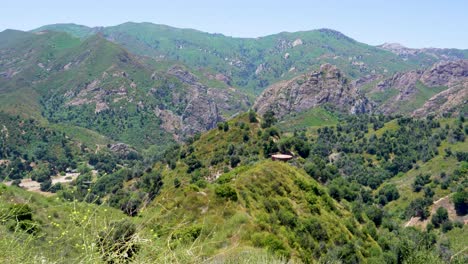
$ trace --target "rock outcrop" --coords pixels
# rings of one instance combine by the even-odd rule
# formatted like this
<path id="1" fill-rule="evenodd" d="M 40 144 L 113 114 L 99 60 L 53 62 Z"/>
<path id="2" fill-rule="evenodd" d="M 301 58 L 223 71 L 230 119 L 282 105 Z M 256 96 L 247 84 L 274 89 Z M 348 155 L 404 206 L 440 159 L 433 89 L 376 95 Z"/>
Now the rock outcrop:
<path id="1" fill-rule="evenodd" d="M 422 116 L 429 114 L 439 114 L 447 112 L 453 112 L 453 110 L 463 105 L 468 99 L 467 95 L 468 71 L 468 60 L 457 60 L 455 61 L 445 61 L 437 63 L 428 69 L 395 74 L 391 77 L 377 82 L 374 86 L 369 89 L 367 95 L 372 98 L 372 94 L 392 94 L 388 98 L 384 98 L 380 105 L 377 107 L 377 111 L 386 114 L 408 114 Z M 361 87 L 367 83 L 363 82 L 363 84 L 357 87 Z"/>
<path id="2" fill-rule="evenodd" d="M 348 80 L 335 66 L 329 64 L 325 64 L 321 66 L 319 71 L 314 71 L 308 74 L 299 76 L 287 81 L 282 81 L 272 85 L 265 90 L 258 98 L 255 103 L 254 108 L 259 114 L 263 114 L 269 110 L 273 110 L 278 118 L 293 112 L 300 112 L 326 104 L 330 104 L 340 110 L 351 113 L 363 113 L 370 112 L 373 107 L 367 98 L 359 93 L 358 91 Z"/>

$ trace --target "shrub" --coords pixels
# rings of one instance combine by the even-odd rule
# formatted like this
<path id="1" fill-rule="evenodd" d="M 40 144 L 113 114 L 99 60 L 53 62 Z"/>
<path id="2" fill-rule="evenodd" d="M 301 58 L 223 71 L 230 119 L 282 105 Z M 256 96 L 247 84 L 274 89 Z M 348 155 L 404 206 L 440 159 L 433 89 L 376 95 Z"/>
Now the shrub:
<path id="1" fill-rule="evenodd" d="M 443 207 L 439 207 L 436 212 L 432 217 L 431 222 L 434 226 L 436 228 L 437 228 L 442 224 L 447 221 L 448 221 L 448 214 L 447 210 Z"/>
<path id="2" fill-rule="evenodd" d="M 19 221 L 32 220 L 32 209 L 26 204 L 15 204 L 9 207 L 9 217 L 7 218 L 13 219 L 19 222 Z"/>
<path id="3" fill-rule="evenodd" d="M 177 240 L 181 242 L 182 243 L 189 243 L 195 241 L 200 235 L 202 230 L 201 226 L 194 225 L 196 226 L 192 226 L 178 230 L 173 233 L 171 237 L 172 240 Z"/>
<path id="4" fill-rule="evenodd" d="M 229 126 L 228 122 L 225 122 L 223 126 L 223 131 L 227 132 L 229 130 Z"/>
<path id="5" fill-rule="evenodd" d="M 412 183 L 413 191 L 415 192 L 419 192 L 426 184 L 430 183 L 430 175 L 424 175 L 420 174 L 418 175 L 417 175 L 413 184 Z"/>
<path id="6" fill-rule="evenodd" d="M 462 191 L 457 192 L 453 195 L 452 199 L 457 213 L 459 215 L 466 215 L 468 212 L 468 191 L 466 191 L 462 190 Z"/>
<path id="7" fill-rule="evenodd" d="M 387 202 L 393 201 L 398 199 L 400 196 L 397 187 L 393 184 L 386 184 L 388 185 L 384 185 L 379 191 L 378 194 L 385 197 Z M 382 204 L 385 205 L 386 203 Z"/>
<path id="8" fill-rule="evenodd" d="M 258 121 L 256 115 L 256 113 L 251 109 L 248 114 L 249 116 L 249 122 L 252 123 L 257 123 Z"/>
<path id="9" fill-rule="evenodd" d="M 231 156 L 230 160 L 230 164 L 232 168 L 234 168 L 239 164 L 241 160 L 240 159 L 237 155 L 233 155 L 235 156 Z"/>
<path id="10" fill-rule="evenodd" d="M 432 204 L 432 200 L 430 199 L 416 198 L 416 199 L 412 201 L 406 209 L 406 216 L 408 217 L 412 217 L 414 216 L 419 217 L 424 220 L 424 219 L 428 219 L 427 218 L 430 214 L 427 207 L 431 204 Z"/>
<path id="11" fill-rule="evenodd" d="M 128 220 L 122 220 L 115 222 L 111 222 L 109 227 L 104 231 L 100 232 L 97 242 L 98 248 L 102 258 L 105 262 L 112 263 L 116 263 L 129 262 L 137 253 L 139 249 L 139 246 L 136 242 L 136 228 L 134 224 Z"/>
<path id="12" fill-rule="evenodd" d="M 174 181 L 174 186 L 175 188 L 179 188 L 181 185 L 181 181 L 177 178 L 175 178 Z"/>
<path id="13" fill-rule="evenodd" d="M 442 226 L 442 232 L 446 233 L 447 232 L 453 229 L 453 223 L 451 221 L 447 221 L 443 223 Z"/>
<path id="14" fill-rule="evenodd" d="M 221 184 L 223 185 L 220 185 L 215 188 L 215 194 L 220 197 L 225 198 L 228 200 L 237 201 L 238 199 L 237 193 L 234 188 L 230 185 L 226 184 Z"/>
<path id="15" fill-rule="evenodd" d="M 195 157 L 193 156 L 189 156 L 185 161 L 185 162 L 188 166 L 187 171 L 187 173 L 190 173 L 197 169 L 202 167 L 202 163 Z"/>
<path id="16" fill-rule="evenodd" d="M 264 128 L 268 128 L 272 126 L 273 124 L 277 122 L 274 112 L 272 110 L 267 110 L 263 116 L 263 122 L 261 123 L 261 127 Z"/>

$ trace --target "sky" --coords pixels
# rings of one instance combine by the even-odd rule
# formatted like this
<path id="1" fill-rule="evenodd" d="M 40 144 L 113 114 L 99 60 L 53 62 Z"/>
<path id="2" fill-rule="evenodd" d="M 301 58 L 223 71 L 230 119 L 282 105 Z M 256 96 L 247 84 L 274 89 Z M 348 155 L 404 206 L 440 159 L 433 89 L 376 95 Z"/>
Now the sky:
<path id="1" fill-rule="evenodd" d="M 468 49 L 468 1 L 464 0 L 341 0 L 308 0 L 226 0 L 167 0 L 78 0 L 4 0 L 0 8 L 0 31 L 8 29 L 30 30 L 47 24 L 64 23 L 74 23 L 89 26 L 111 26 L 130 21 L 137 22 L 149 22 L 185 28 L 192 28 L 211 33 L 221 33 L 225 35 L 237 37 L 258 37 L 285 31 L 296 31 L 329 28 L 337 30 L 358 41 L 373 45 L 377 45 L 387 42 L 396 42 L 412 48 L 432 47 Z"/>

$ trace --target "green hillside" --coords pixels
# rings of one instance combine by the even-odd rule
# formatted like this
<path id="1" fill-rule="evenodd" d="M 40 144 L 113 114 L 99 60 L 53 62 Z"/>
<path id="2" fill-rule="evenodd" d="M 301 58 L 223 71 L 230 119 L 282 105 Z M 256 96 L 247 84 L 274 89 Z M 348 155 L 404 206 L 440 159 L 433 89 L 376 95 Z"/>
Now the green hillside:
<path id="1" fill-rule="evenodd" d="M 167 26 L 148 23 L 135 23 L 129 22 L 120 25 L 95 29 L 106 38 L 121 45 L 135 54 L 153 57 L 159 60 L 173 60 L 182 62 L 193 68 L 203 68 L 209 72 L 220 72 L 231 78 L 234 85 L 256 93 L 260 92 L 268 85 L 282 79 L 290 78 L 326 63 L 330 63 L 336 65 L 348 75 L 354 78 L 373 73 L 384 73 L 388 74 L 430 65 L 436 62 L 435 58 L 428 55 L 422 55 L 409 60 L 405 60 L 390 52 L 358 42 L 334 30 L 324 29 L 290 33 L 286 32 L 254 39 L 229 37 L 219 34 L 211 34 L 189 29 L 180 29 Z M 51 30 L 67 32 L 78 37 L 83 37 L 83 32 L 90 34 L 95 31 L 89 28 L 86 30 L 75 25 L 59 24 L 42 27 L 38 30 Z"/>
<path id="2" fill-rule="evenodd" d="M 468 177 L 468 122 L 463 109 L 450 115 L 416 117 L 375 114 L 346 114 L 327 104 L 299 113 L 291 113 L 278 120 L 273 111 L 267 111 L 261 116 L 250 109 L 255 95 L 271 84 L 317 68 L 323 63 L 333 63 L 352 79 L 378 73 L 380 78 L 360 88 L 377 104 L 389 102 L 397 95 L 393 86 L 385 90 L 371 89 L 391 74 L 433 65 L 438 59 L 425 53 L 405 58 L 379 48 L 360 43 L 336 31 L 325 29 L 291 33 L 285 32 L 255 39 L 230 37 L 148 23 L 127 23 L 113 27 L 93 28 L 72 24 L 49 25 L 30 32 L 7 30 L 0 33 L 0 263 L 429 263 L 468 263 Z M 415 80 L 410 100 L 394 103 L 398 113 L 404 114 L 419 108 L 434 95 L 448 88 L 443 86 L 427 87 Z M 281 153 L 292 156 L 286 161 L 272 160 L 272 155 Z M 337 76 L 326 77 L 348 83 L 337 70 Z M 428 77 L 451 78 L 459 72 Z M 343 92 L 332 90 L 324 98 Z M 463 57 L 463 51 L 447 51 Z"/>
<path id="3" fill-rule="evenodd" d="M 430 207 L 425 201 L 434 201 L 447 195 L 458 197 L 466 193 L 466 122 L 462 119 L 419 119 L 376 116 L 339 116 L 336 125 L 313 127 L 309 130 L 284 133 L 274 126 L 276 121 L 269 116 L 260 117 L 251 112 L 219 124 L 217 128 L 192 138 L 184 145 L 173 147 L 147 160 L 127 153 L 127 159 L 113 155 L 106 149 L 87 154 L 85 162 L 93 165 L 97 172 L 94 176 L 89 169 L 79 168 L 81 175 L 51 198 L 46 198 L 12 187 L 2 187 L 1 201 L 5 205 L 1 215 L 5 220 L 0 228 L 4 238 L 2 245 L 4 260 L 43 259 L 60 262 L 64 259 L 81 259 L 85 262 L 96 263 L 103 259 L 124 260 L 130 257 L 137 263 L 157 262 L 208 263 L 262 262 L 281 263 L 288 260 L 294 263 L 334 262 L 353 263 L 412 263 L 417 262 L 442 263 L 452 257 L 454 263 L 463 263 L 466 258 L 464 251 L 466 228 L 453 217 L 430 229 L 404 226 L 411 216 L 418 216 Z M 98 243 L 99 234 L 107 234 L 115 239 L 113 229 L 130 231 L 121 242 L 129 251 L 121 255 L 104 240 Z M 16 220 L 8 215 L 18 211 L 14 204 L 24 204 L 27 200 L 33 214 Z M 269 154 L 277 152 L 295 153 L 296 157 L 288 162 L 270 161 Z M 12 254 L 15 238 L 23 238 L 25 242 Z M 430 172 L 430 183 L 415 179 Z M 121 209 L 126 215 L 118 213 L 107 205 Z M 422 189 L 413 194 L 414 182 Z M 128 221 L 116 224 L 121 218 Z M 88 205 L 84 202 L 101 205 Z"/>
<path id="4" fill-rule="evenodd" d="M 0 55 L 1 62 L 0 71 L 6 74 L 0 80 L 0 109 L 11 114 L 19 114 L 27 118 L 32 117 L 44 123 L 74 126 L 92 130 L 113 140 L 130 144 L 138 148 L 148 147 L 148 144 L 156 144 L 163 148 L 174 141 L 175 136 L 182 139 L 190 135 L 213 127 L 216 121 L 246 109 L 250 99 L 235 89 L 227 89 L 226 84 L 220 81 L 208 78 L 198 72 L 192 73 L 182 65 L 171 63 L 158 63 L 151 59 L 135 56 L 119 46 L 97 35 L 81 40 L 64 33 L 51 32 L 25 33 L 7 31 L 0 33 L 0 38 L 4 37 L 10 39 Z M 209 103 L 213 112 L 207 113 L 203 107 Z M 181 124 L 170 130 L 176 120 L 181 119 Z M 211 114 L 204 119 L 197 117 L 202 114 Z M 164 127 L 164 122 L 170 123 Z"/>

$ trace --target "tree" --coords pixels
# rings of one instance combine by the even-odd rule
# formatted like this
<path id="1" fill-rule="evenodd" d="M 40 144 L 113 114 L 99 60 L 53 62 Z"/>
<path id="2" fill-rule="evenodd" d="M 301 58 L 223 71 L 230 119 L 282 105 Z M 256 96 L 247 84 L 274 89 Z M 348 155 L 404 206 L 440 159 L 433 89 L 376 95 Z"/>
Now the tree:
<path id="1" fill-rule="evenodd" d="M 468 191 L 462 190 L 455 193 L 452 198 L 455 208 L 456 211 L 458 215 L 466 215 L 468 212 Z"/>
<path id="2" fill-rule="evenodd" d="M 230 157 L 230 164 L 232 168 L 234 168 L 239 164 L 241 160 L 240 159 L 237 155 L 234 155 Z"/>
<path id="3" fill-rule="evenodd" d="M 439 207 L 436 212 L 432 217 L 431 222 L 434 226 L 436 228 L 437 228 L 442 224 L 447 221 L 448 221 L 448 214 L 447 210 L 443 207 Z"/>
<path id="4" fill-rule="evenodd" d="M 249 122 L 252 123 L 256 123 L 258 122 L 255 111 L 254 111 L 251 109 L 250 109 L 248 114 L 249 116 Z"/>
<path id="5" fill-rule="evenodd" d="M 432 200 L 430 199 L 416 198 L 416 199 L 412 201 L 409 205 L 406 210 L 406 214 L 409 218 L 414 216 L 419 217 L 423 220 L 427 219 L 428 218 L 430 214 L 427 207 L 431 204 L 432 204 Z"/>
<path id="6" fill-rule="evenodd" d="M 44 181 L 40 184 L 40 190 L 44 192 L 45 192 L 49 191 L 52 185 L 52 181 L 50 178 Z"/>
<path id="7" fill-rule="evenodd" d="M 386 184 L 388 185 L 384 185 L 378 192 L 379 196 L 385 197 L 385 203 L 381 204 L 384 205 L 388 202 L 395 200 L 397 200 L 399 197 L 400 196 L 397 188 L 396 185 L 392 184 Z"/>
<path id="8" fill-rule="evenodd" d="M 426 184 L 430 183 L 430 175 L 424 175 L 420 174 L 416 176 L 415 180 L 412 185 L 414 193 L 415 192 L 419 192 Z"/>
<path id="9" fill-rule="evenodd" d="M 277 120 L 273 111 L 272 110 L 267 110 L 263 116 L 263 121 L 261 125 L 262 128 L 268 128 L 272 126 L 273 124 L 277 122 Z"/>
<path id="10" fill-rule="evenodd" d="M 229 126 L 228 122 L 225 122 L 223 127 L 223 131 L 227 132 L 229 130 Z"/>

